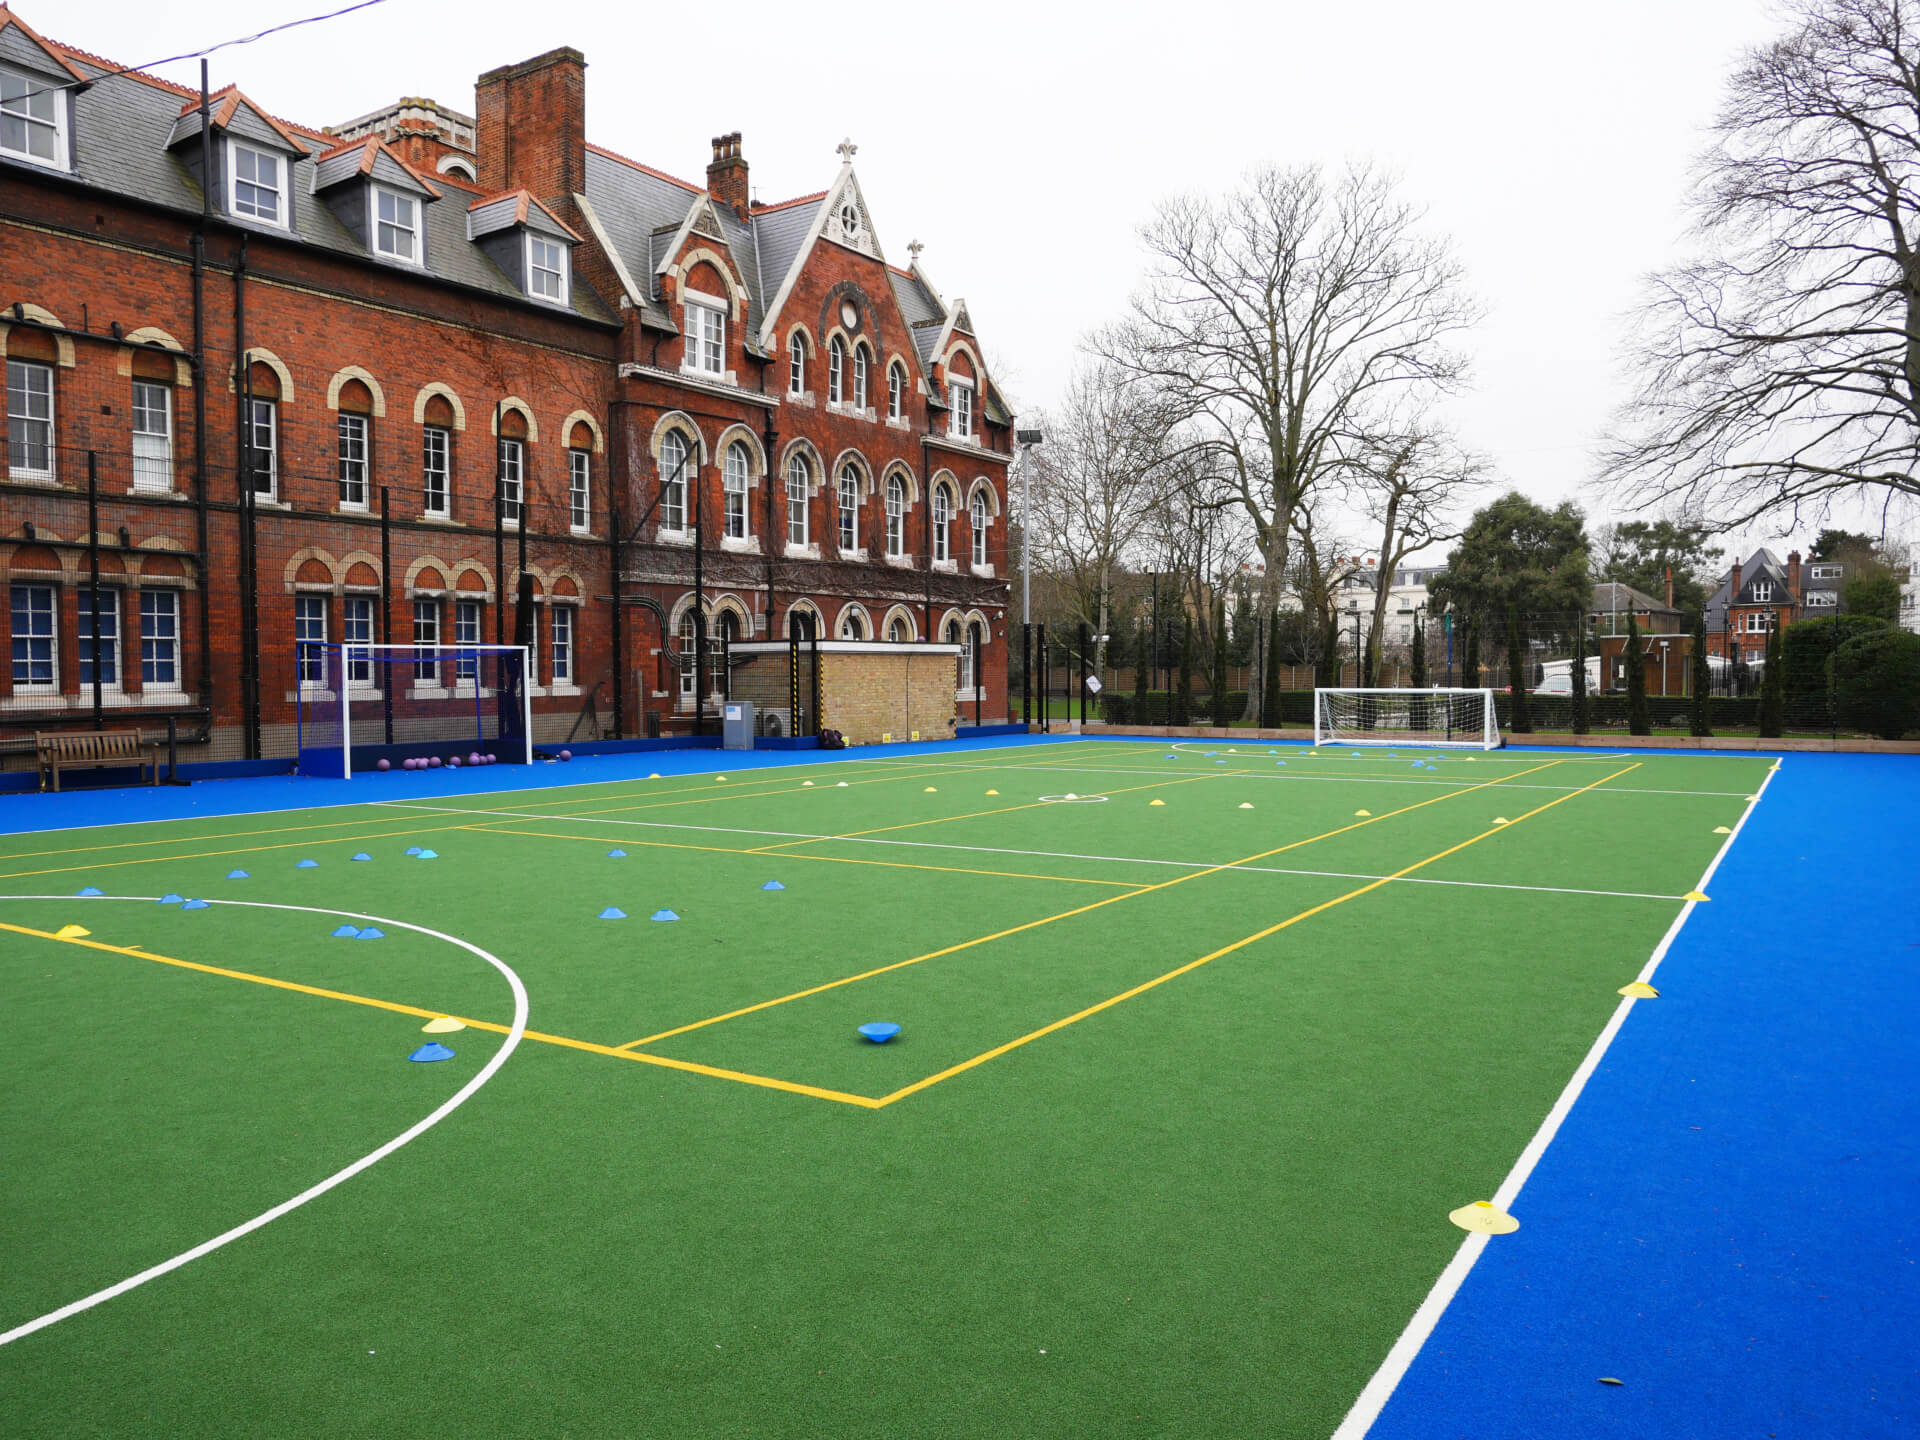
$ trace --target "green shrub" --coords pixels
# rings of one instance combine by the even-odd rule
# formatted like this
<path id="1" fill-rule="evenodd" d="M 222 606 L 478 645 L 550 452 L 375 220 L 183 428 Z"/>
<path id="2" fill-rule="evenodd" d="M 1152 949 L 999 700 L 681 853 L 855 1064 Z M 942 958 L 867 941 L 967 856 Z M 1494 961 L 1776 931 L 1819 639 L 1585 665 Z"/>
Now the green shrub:
<path id="1" fill-rule="evenodd" d="M 1920 729 L 1920 635 L 1888 627 L 1878 632 L 1860 635 L 1841 646 L 1834 658 L 1837 709 L 1842 725 L 1895 741 L 1911 730 Z"/>
<path id="2" fill-rule="evenodd" d="M 1790 701 L 1827 693 L 1833 681 L 1831 666 L 1836 651 L 1844 644 L 1863 635 L 1880 633 L 1890 628 L 1888 622 L 1874 616 L 1848 614 L 1801 620 L 1787 626 L 1783 635 L 1784 659 L 1782 678 L 1785 698 Z"/>

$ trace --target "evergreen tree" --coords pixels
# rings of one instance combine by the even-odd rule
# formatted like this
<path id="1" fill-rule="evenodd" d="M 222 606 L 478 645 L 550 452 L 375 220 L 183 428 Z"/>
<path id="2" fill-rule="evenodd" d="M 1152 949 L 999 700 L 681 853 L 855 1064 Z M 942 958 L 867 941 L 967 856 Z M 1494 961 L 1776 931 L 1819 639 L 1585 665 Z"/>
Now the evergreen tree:
<path id="1" fill-rule="evenodd" d="M 1645 736 L 1652 734 L 1646 694 L 1645 661 L 1637 620 L 1630 612 L 1628 618 L 1628 630 L 1623 657 L 1626 670 L 1630 735 Z"/>
<path id="2" fill-rule="evenodd" d="M 1428 686 L 1425 631 L 1422 617 L 1416 614 L 1410 642 L 1410 686 L 1416 693 Z M 1415 730 L 1424 730 L 1433 722 L 1428 702 L 1417 695 L 1411 702 L 1411 724 Z"/>
<path id="3" fill-rule="evenodd" d="M 1143 621 L 1135 626 L 1134 679 L 1132 723 L 1137 724 L 1152 724 L 1148 709 L 1149 683 L 1149 667 L 1151 655 L 1151 645 L 1148 622 Z"/>
<path id="4" fill-rule="evenodd" d="M 1571 680 L 1572 694 L 1572 729 L 1574 734 L 1583 735 L 1589 732 L 1589 713 L 1587 687 L 1587 646 L 1586 617 L 1582 615 L 1575 619 L 1575 652 L 1572 664 Z"/>
<path id="5" fill-rule="evenodd" d="M 1341 679 L 1340 638 L 1337 614 L 1329 613 L 1322 618 L 1320 626 L 1320 639 L 1316 667 L 1316 685 L 1321 688 L 1337 688 Z"/>
<path id="6" fill-rule="evenodd" d="M 1458 628 L 1460 633 L 1459 670 L 1461 688 L 1481 688 L 1479 652 L 1479 628 L 1475 618 L 1469 614 Z"/>
<path id="7" fill-rule="evenodd" d="M 1212 722 L 1215 726 L 1225 728 L 1230 724 L 1231 718 L 1227 701 L 1228 665 L 1228 640 L 1226 630 L 1226 608 L 1224 597 L 1216 602 L 1214 609 L 1214 647 L 1212 673 L 1210 677 Z"/>
<path id="8" fill-rule="evenodd" d="M 1712 682 L 1706 644 L 1705 613 L 1703 609 L 1695 611 L 1692 638 L 1692 696 L 1690 710 L 1690 734 L 1695 737 L 1710 737 L 1712 733 L 1709 722 L 1709 698 Z"/>
<path id="9" fill-rule="evenodd" d="M 1277 609 L 1270 618 L 1268 627 L 1267 662 L 1263 677 L 1263 727 L 1278 728 L 1282 723 L 1280 671 L 1282 650 L 1281 623 Z"/>
<path id="10" fill-rule="evenodd" d="M 1784 659 L 1782 629 L 1776 620 L 1768 633 L 1759 712 L 1759 735 L 1764 738 L 1777 738 L 1782 735 L 1784 726 Z"/>
<path id="11" fill-rule="evenodd" d="M 1170 723 L 1177 726 L 1188 726 L 1192 724 L 1192 686 L 1193 640 L 1191 620 L 1183 614 L 1180 620 L 1180 633 L 1178 657 L 1178 670 Z"/>
<path id="12" fill-rule="evenodd" d="M 1518 606 L 1508 606 L 1508 664 L 1510 688 L 1510 729 L 1515 733 L 1532 733 L 1533 729 L 1528 698 L 1525 651 L 1522 641 Z"/>

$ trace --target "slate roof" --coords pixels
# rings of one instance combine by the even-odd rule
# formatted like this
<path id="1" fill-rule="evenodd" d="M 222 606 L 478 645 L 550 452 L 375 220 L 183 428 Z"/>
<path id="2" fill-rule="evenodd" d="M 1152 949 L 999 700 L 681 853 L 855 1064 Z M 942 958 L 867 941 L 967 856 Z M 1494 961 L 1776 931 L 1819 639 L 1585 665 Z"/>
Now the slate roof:
<path id="1" fill-rule="evenodd" d="M 1735 604 L 1784 603 L 1789 574 L 1785 564 L 1769 550 L 1763 547 L 1755 552 L 1740 566 L 1741 586 L 1740 594 L 1732 600 Z M 1733 574 L 1731 568 L 1708 599 L 1706 608 L 1707 628 L 1711 630 L 1724 629 Z M 1775 587 L 1775 602 L 1763 602 L 1752 599 L 1752 585 L 1755 579 L 1768 579 Z"/>
<path id="2" fill-rule="evenodd" d="M 0 157 L 0 185 L 20 170 L 72 182 L 183 215 L 199 215 L 202 191 L 188 160 L 197 161 L 198 143 L 171 148 L 184 111 L 191 112 L 194 135 L 198 133 L 198 96 L 176 85 L 136 73 L 115 74 L 116 66 L 63 45 L 47 42 L 93 83 L 73 94 L 72 165 L 68 172 L 53 171 Z M 280 149 L 298 143 L 303 154 L 292 161 L 289 191 L 291 223 L 287 231 L 221 216 L 222 223 L 382 265 L 313 190 L 315 155 L 334 146 L 331 137 L 273 118 L 231 88 L 212 108 L 216 125 L 223 113 L 239 133 L 258 133 Z M 451 203 L 431 202 L 422 205 L 426 273 L 451 283 L 536 306 L 468 235 L 465 208 L 454 191 Z M 584 319 L 617 324 L 617 316 L 589 285 L 576 276 L 569 308 Z M 0 54 L 13 61 L 12 48 L 25 28 L 16 20 L 0 28 Z"/>
<path id="3" fill-rule="evenodd" d="M 1663 599 L 1657 598 L 1626 584 L 1607 582 L 1593 585 L 1589 614 L 1629 613 L 1646 612 L 1653 614 L 1677 614 L 1679 610 L 1666 604 Z"/>

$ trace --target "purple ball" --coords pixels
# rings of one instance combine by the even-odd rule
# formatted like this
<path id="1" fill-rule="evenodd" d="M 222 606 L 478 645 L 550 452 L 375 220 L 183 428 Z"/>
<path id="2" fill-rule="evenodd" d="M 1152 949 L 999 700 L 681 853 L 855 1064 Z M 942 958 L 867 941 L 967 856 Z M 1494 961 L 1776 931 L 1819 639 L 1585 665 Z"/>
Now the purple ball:
<path id="1" fill-rule="evenodd" d="M 391 768 L 391 761 L 386 758 L 382 758 L 377 761 L 377 769 L 382 772 L 388 772 Z"/>
<path id="2" fill-rule="evenodd" d="M 418 769 L 418 763 L 416 758 L 409 757 L 403 761 L 403 769 L 411 771 Z"/>
<path id="3" fill-rule="evenodd" d="M 477 752 L 471 752 L 467 758 L 468 765 L 478 766 L 481 762 L 481 755 Z"/>
<path id="4" fill-rule="evenodd" d="M 427 764 L 429 768 L 440 768 L 443 763 L 440 756 L 433 756 L 428 759 Z"/>
<path id="5" fill-rule="evenodd" d="M 560 753 L 560 759 L 563 761 L 569 761 L 573 758 L 569 749 L 562 749 Z"/>
<path id="6" fill-rule="evenodd" d="M 492 753 L 485 754 L 484 760 L 487 765 L 492 765 L 498 763 L 496 754 Z"/>

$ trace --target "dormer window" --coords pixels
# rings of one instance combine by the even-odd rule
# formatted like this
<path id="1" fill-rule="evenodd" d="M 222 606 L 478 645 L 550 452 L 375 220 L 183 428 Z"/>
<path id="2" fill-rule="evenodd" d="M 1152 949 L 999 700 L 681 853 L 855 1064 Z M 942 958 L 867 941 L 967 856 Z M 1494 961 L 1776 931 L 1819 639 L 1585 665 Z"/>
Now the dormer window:
<path id="1" fill-rule="evenodd" d="M 968 440 L 973 439 L 973 409 L 974 391 L 971 383 L 953 379 L 950 383 L 950 434 L 952 438 Z"/>
<path id="2" fill-rule="evenodd" d="M 375 247 L 378 254 L 410 264 L 421 264 L 420 223 L 420 204 L 414 197 L 376 186 L 373 191 L 375 215 Z"/>
<path id="3" fill-rule="evenodd" d="M 61 170 L 69 168 L 65 94 L 59 83 L 7 69 L 0 69 L 0 154 Z"/>
<path id="4" fill-rule="evenodd" d="M 1751 597 L 1754 603 L 1766 603 L 1771 602 L 1773 595 L 1773 586 L 1771 582 L 1766 580 L 1755 580 L 1751 588 Z"/>
<path id="5" fill-rule="evenodd" d="M 569 253 L 566 245 L 529 232 L 526 238 L 526 290 L 530 296 L 563 305 L 568 303 L 569 277 Z"/>
<path id="6" fill-rule="evenodd" d="M 282 156 L 233 141 L 229 141 L 230 183 L 229 210 L 237 217 L 257 220 L 281 228 L 287 225 L 286 194 L 287 167 Z"/>
<path id="7" fill-rule="evenodd" d="M 717 304 L 689 294 L 685 304 L 685 343 L 683 368 L 708 375 L 721 376 L 724 372 L 725 336 L 725 313 Z"/>

